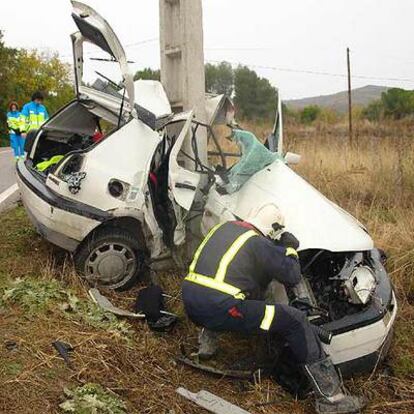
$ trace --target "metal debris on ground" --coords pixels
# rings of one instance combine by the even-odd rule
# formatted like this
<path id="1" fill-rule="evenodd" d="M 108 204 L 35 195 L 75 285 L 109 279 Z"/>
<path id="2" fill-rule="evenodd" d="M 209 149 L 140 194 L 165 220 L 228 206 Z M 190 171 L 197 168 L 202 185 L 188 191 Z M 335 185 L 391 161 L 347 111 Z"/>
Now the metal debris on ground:
<path id="1" fill-rule="evenodd" d="M 191 401 L 192 401 L 199 406 L 215 414 L 250 414 L 249 412 L 219 397 L 207 391 L 202 390 L 197 393 L 193 393 L 186 389 L 181 387 L 179 387 L 176 391 L 178 394 Z"/>
<path id="2" fill-rule="evenodd" d="M 190 358 L 185 355 L 177 356 L 177 361 L 193 368 L 215 375 L 222 377 L 241 379 L 253 379 L 254 372 L 247 370 L 240 370 L 222 369 L 213 366 L 200 363 L 198 359 L 194 358 Z"/>
<path id="3" fill-rule="evenodd" d="M 134 318 L 139 319 L 145 319 L 145 315 L 142 313 L 136 313 L 121 309 L 113 305 L 108 298 L 101 294 L 99 290 L 95 288 L 89 290 L 89 294 L 92 300 L 100 307 L 104 310 L 119 316 Z"/>
<path id="4" fill-rule="evenodd" d="M 5 340 L 4 346 L 5 344 L 5 348 L 9 351 L 16 351 L 18 349 L 18 345 L 17 342 L 10 340 L 6 341 Z"/>

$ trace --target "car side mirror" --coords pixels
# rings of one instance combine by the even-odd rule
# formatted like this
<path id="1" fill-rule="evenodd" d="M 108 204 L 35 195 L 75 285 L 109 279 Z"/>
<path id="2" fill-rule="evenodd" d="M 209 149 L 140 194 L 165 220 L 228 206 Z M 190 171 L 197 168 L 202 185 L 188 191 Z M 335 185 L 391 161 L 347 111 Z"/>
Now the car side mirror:
<path id="1" fill-rule="evenodd" d="M 301 156 L 301 155 L 289 152 L 287 154 L 286 152 L 285 159 L 284 157 L 286 163 L 290 165 L 296 165 L 300 163 L 302 157 Z"/>

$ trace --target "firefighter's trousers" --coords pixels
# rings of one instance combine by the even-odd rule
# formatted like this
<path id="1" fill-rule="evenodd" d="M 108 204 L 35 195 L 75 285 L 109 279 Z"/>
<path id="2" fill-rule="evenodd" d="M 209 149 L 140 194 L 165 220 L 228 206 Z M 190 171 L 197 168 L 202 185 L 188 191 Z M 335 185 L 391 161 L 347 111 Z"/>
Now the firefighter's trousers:
<path id="1" fill-rule="evenodd" d="M 237 299 L 209 288 L 193 284 L 188 281 L 184 281 L 182 291 L 184 305 L 189 318 L 197 325 L 216 332 L 238 332 L 250 334 L 269 334 L 274 335 L 287 343 L 295 358 L 297 363 L 302 364 L 310 363 L 322 359 L 325 355 L 318 336 L 306 318 L 306 314 L 288 305 L 276 304 L 270 304 L 260 300 Z"/>

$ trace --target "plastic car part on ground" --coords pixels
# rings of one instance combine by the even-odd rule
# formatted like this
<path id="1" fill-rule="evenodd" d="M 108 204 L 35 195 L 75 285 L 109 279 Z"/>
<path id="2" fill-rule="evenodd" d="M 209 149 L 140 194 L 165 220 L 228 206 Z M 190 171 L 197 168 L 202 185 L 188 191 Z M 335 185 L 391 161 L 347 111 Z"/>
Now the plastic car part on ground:
<path id="1" fill-rule="evenodd" d="M 202 390 L 197 393 L 193 393 L 184 388 L 180 387 L 176 390 L 178 394 L 191 401 L 192 401 L 201 407 L 215 414 L 249 414 L 249 412 L 219 397 L 207 391 Z"/>
<path id="2" fill-rule="evenodd" d="M 118 316 L 134 318 L 139 319 L 145 319 L 145 315 L 141 313 L 136 313 L 121 309 L 115 306 L 110 302 L 108 298 L 101 294 L 99 290 L 95 288 L 90 289 L 88 293 L 93 301 L 104 310 L 114 314 Z"/>
<path id="3" fill-rule="evenodd" d="M 241 130 L 234 130 L 233 134 L 233 138 L 241 150 L 242 156 L 239 162 L 232 167 L 227 177 L 228 181 L 223 187 L 228 194 L 236 193 L 249 179 L 253 175 L 278 159 L 283 159 L 279 154 L 270 151 L 257 139 L 253 133 Z"/>
<path id="4" fill-rule="evenodd" d="M 62 358 L 68 367 L 72 368 L 72 364 L 69 357 L 69 353 L 73 351 L 74 349 L 71 345 L 60 341 L 56 341 L 52 342 L 52 345 L 56 350 Z"/>

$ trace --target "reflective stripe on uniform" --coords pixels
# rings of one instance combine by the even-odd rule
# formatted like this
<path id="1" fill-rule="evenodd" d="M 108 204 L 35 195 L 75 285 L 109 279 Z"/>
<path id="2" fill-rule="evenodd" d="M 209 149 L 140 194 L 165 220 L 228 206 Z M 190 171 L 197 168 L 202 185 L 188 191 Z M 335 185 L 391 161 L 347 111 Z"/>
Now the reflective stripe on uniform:
<path id="1" fill-rule="evenodd" d="M 27 132 L 28 128 L 28 117 L 24 116 L 26 115 L 21 114 L 20 117 L 20 127 L 21 131 L 26 132 Z"/>
<path id="2" fill-rule="evenodd" d="M 196 266 L 200 255 L 204 247 L 213 235 L 222 225 L 222 222 L 211 229 L 207 236 L 205 238 L 196 251 L 195 255 L 189 269 L 190 273 L 194 272 Z"/>
<path id="3" fill-rule="evenodd" d="M 275 315 L 275 306 L 273 305 L 266 305 L 264 316 L 261 323 L 260 328 L 261 329 L 267 331 L 269 331 Z"/>
<path id="4" fill-rule="evenodd" d="M 206 244 L 215 233 L 223 224 L 218 224 L 210 231 L 198 248 L 189 269 L 189 273 L 185 280 L 228 294 L 238 299 L 244 300 L 245 296 L 240 289 L 225 282 L 225 279 L 228 267 L 236 255 L 246 242 L 251 238 L 258 235 L 255 231 L 251 230 L 244 233 L 235 240 L 223 256 L 220 262 L 215 277 L 211 276 L 211 277 L 195 273 L 195 269 L 200 256 Z"/>
<path id="5" fill-rule="evenodd" d="M 45 115 L 43 112 L 36 114 L 35 112 L 31 111 L 30 110 L 29 116 L 24 116 L 26 115 L 21 114 L 20 119 L 20 127 L 23 131 L 27 132 L 34 129 L 38 129 L 42 126 L 45 121 Z"/>
<path id="6" fill-rule="evenodd" d="M 9 117 L 7 121 L 9 127 L 11 128 L 18 129 L 20 125 L 19 120 L 20 119 L 16 118 Z"/>
<path id="7" fill-rule="evenodd" d="M 286 249 L 286 256 L 293 256 L 297 258 L 299 257 L 297 252 L 294 248 L 290 247 L 289 247 L 287 248 Z"/>
<path id="8" fill-rule="evenodd" d="M 222 282 L 224 281 L 227 271 L 228 267 L 238 252 L 249 239 L 258 235 L 254 230 L 250 230 L 237 238 L 223 256 L 220 262 L 215 278 L 215 280 Z"/>
<path id="9" fill-rule="evenodd" d="M 188 274 L 185 280 L 190 281 L 199 285 L 213 289 L 232 296 L 237 299 L 245 300 L 245 296 L 240 289 L 233 286 L 229 284 L 215 280 L 214 278 L 198 274 L 193 272 Z"/>

